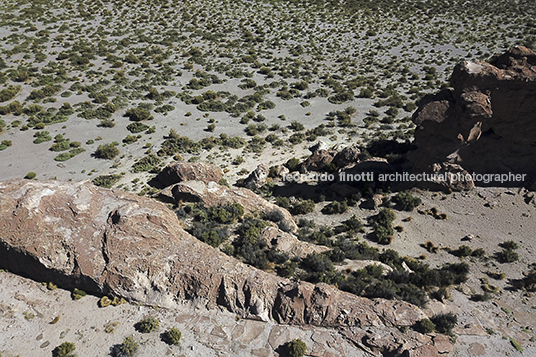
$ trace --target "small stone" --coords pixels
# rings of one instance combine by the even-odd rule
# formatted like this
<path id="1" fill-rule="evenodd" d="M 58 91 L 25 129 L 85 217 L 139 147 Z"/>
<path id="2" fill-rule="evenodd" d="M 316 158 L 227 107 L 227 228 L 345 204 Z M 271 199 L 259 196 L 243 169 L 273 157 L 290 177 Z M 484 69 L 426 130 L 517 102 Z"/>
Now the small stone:
<path id="1" fill-rule="evenodd" d="M 45 342 L 39 346 L 41 347 L 39 348 L 45 348 L 49 346 L 51 344 L 49 343 L 51 342 L 47 341 Z"/>
<path id="2" fill-rule="evenodd" d="M 469 356 L 481 356 L 486 354 L 486 350 L 484 346 L 482 344 L 478 343 L 475 342 L 470 345 L 468 349 Z"/>

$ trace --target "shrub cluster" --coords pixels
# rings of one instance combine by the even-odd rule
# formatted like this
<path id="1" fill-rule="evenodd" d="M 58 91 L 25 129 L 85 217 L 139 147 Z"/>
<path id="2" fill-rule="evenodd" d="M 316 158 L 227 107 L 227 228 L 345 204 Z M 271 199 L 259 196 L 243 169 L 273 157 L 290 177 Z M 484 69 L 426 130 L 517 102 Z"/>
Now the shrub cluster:
<path id="1" fill-rule="evenodd" d="M 112 188 L 112 186 L 120 180 L 122 176 L 118 174 L 112 174 L 110 175 L 101 175 L 92 180 L 92 182 L 94 185 L 106 188 Z"/>
<path id="2" fill-rule="evenodd" d="M 413 211 L 413 209 L 421 204 L 421 199 L 413 195 L 409 192 L 400 192 L 395 196 L 393 197 L 393 201 L 399 206 L 401 210 L 408 211 Z"/>
<path id="3" fill-rule="evenodd" d="M 97 149 L 94 154 L 95 157 L 105 159 L 111 160 L 116 157 L 119 153 L 119 149 L 117 147 L 114 143 L 107 143 L 109 144 L 105 144 L 99 145 Z"/>
<path id="4" fill-rule="evenodd" d="M 394 230 L 392 223 L 396 217 L 395 213 L 389 208 L 383 208 L 370 222 L 373 229 L 373 233 L 374 237 L 378 243 L 383 244 L 390 244 L 393 238 Z"/>
<path id="5" fill-rule="evenodd" d="M 159 325 L 159 320 L 153 316 L 149 316 L 141 320 L 137 325 L 137 330 L 143 333 L 149 333 L 158 329 Z"/>

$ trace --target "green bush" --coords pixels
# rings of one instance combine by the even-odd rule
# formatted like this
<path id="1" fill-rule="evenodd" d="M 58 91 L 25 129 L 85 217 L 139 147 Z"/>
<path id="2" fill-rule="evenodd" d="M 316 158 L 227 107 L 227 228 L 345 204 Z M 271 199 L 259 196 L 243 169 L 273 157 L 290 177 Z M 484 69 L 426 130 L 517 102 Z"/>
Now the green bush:
<path id="1" fill-rule="evenodd" d="M 149 110 L 145 108 L 140 105 L 137 108 L 133 108 L 129 109 L 125 112 L 125 116 L 130 118 L 129 119 L 136 122 L 142 121 L 149 120 L 153 119 L 152 115 L 151 115 Z"/>
<path id="2" fill-rule="evenodd" d="M 395 203 L 397 203 L 400 208 L 405 211 L 413 211 L 413 209 L 421 204 L 421 199 L 412 195 L 410 192 L 399 192 L 393 199 Z"/>
<path id="3" fill-rule="evenodd" d="M 47 131 L 40 131 L 42 132 L 37 132 L 33 135 L 36 139 L 32 142 L 35 144 L 38 144 L 44 142 L 53 140 L 52 139 L 52 137 L 48 134 L 51 134 Z"/>
<path id="4" fill-rule="evenodd" d="M 384 208 L 379 211 L 379 213 L 371 220 L 371 224 L 373 229 L 373 234 L 377 242 L 381 244 L 387 244 L 391 243 L 394 230 L 392 224 L 396 217 L 395 213 L 389 208 Z"/>
<path id="5" fill-rule="evenodd" d="M 451 253 L 455 255 L 455 256 L 462 257 L 466 257 L 471 255 L 472 254 L 472 250 L 469 246 L 465 245 L 461 245 L 463 246 L 457 247 L 459 248 Z"/>
<path id="6" fill-rule="evenodd" d="M 300 123 L 297 121 L 292 121 L 290 125 L 290 128 L 295 131 L 300 131 L 304 130 L 304 125 Z"/>
<path id="7" fill-rule="evenodd" d="M 49 149 L 51 151 L 59 152 L 68 150 L 70 148 L 70 144 L 68 140 L 64 140 L 64 141 L 57 142 L 52 145 Z"/>
<path id="8" fill-rule="evenodd" d="M 436 328 L 435 324 L 430 320 L 428 319 L 423 319 L 418 321 L 417 321 L 414 326 L 413 326 L 416 331 L 426 334 L 434 332 Z"/>
<path id="9" fill-rule="evenodd" d="M 70 342 L 64 342 L 58 346 L 54 349 L 53 354 L 56 357 L 73 357 L 77 356 L 73 352 L 76 348 L 75 344 Z"/>
<path id="10" fill-rule="evenodd" d="M 112 186 L 120 180 L 122 176 L 118 174 L 113 174 L 109 175 L 103 175 L 99 176 L 92 180 L 92 183 L 97 186 L 107 188 L 112 188 Z"/>
<path id="11" fill-rule="evenodd" d="M 321 211 L 324 214 L 329 214 L 327 215 L 336 214 L 341 214 L 347 211 L 348 209 L 348 203 L 345 201 L 341 202 L 337 201 L 333 201 L 324 207 Z"/>
<path id="12" fill-rule="evenodd" d="M 113 143 L 109 143 L 107 144 L 99 145 L 97 149 L 94 154 L 95 157 L 110 160 L 116 157 L 119 153 L 119 149 Z"/>
<path id="13" fill-rule="evenodd" d="M 290 357 L 302 357 L 305 355 L 307 347 L 305 343 L 300 339 L 295 339 L 293 340 L 288 342 L 286 345 L 287 352 Z"/>
<path id="14" fill-rule="evenodd" d="M 290 212 L 294 215 L 305 214 L 313 212 L 315 207 L 315 202 L 311 199 L 306 200 L 300 199 L 299 199 L 289 208 Z"/>
<path id="15" fill-rule="evenodd" d="M 131 172 L 135 173 L 153 170 L 157 168 L 161 161 L 159 157 L 152 153 L 149 153 L 151 154 L 145 156 L 138 160 L 132 165 Z"/>
<path id="16" fill-rule="evenodd" d="M 87 293 L 83 290 L 82 290 L 75 288 L 72 294 L 73 301 L 74 300 L 78 300 L 87 295 Z"/>
<path id="17" fill-rule="evenodd" d="M 3 140 L 0 144 L 0 151 L 6 149 L 8 147 L 12 146 L 12 141 L 10 140 Z"/>
<path id="18" fill-rule="evenodd" d="M 176 328 L 171 328 L 165 332 L 164 337 L 166 343 L 174 345 L 180 345 L 181 333 L 181 331 Z"/>
<path id="19" fill-rule="evenodd" d="M 0 102 L 8 101 L 9 100 L 15 97 L 19 92 L 21 88 L 22 87 L 20 85 L 16 86 L 17 87 L 11 85 L 7 88 L 5 88 L 0 91 Z"/>
<path id="20" fill-rule="evenodd" d="M 518 253 L 511 249 L 503 249 L 503 250 L 495 254 L 499 262 L 504 263 L 511 263 L 519 260 L 519 256 Z"/>
<path id="21" fill-rule="evenodd" d="M 300 160 L 296 158 L 291 158 L 283 165 L 288 168 L 290 172 L 297 171 L 300 164 Z"/>
<path id="22" fill-rule="evenodd" d="M 77 155 L 85 151 L 85 149 L 78 147 L 73 149 L 72 149 L 67 152 L 64 152 L 58 155 L 53 159 L 56 161 L 60 161 L 60 162 L 68 160 Z"/>
<path id="23" fill-rule="evenodd" d="M 126 144 L 130 144 L 135 142 L 139 139 L 135 136 L 131 135 L 128 135 L 121 141 Z"/>
<path id="24" fill-rule="evenodd" d="M 127 336 L 123 341 L 121 345 L 116 346 L 116 348 L 114 348 L 114 353 L 113 353 L 115 357 L 133 357 L 137 351 L 139 347 L 139 345 L 134 339 L 132 336 Z"/>
<path id="25" fill-rule="evenodd" d="M 143 131 L 145 131 L 150 128 L 149 126 L 139 122 L 135 122 L 128 125 L 127 125 L 126 129 L 132 133 L 139 133 Z"/>
<path id="26" fill-rule="evenodd" d="M 448 313 L 435 315 L 431 320 L 434 324 L 436 329 L 439 333 L 447 334 L 451 334 L 452 333 L 452 329 L 456 326 L 457 322 L 457 316 L 450 312 Z"/>
<path id="27" fill-rule="evenodd" d="M 36 173 L 34 172 L 28 172 L 24 178 L 27 179 L 35 179 L 36 177 Z"/>
<path id="28" fill-rule="evenodd" d="M 149 316 L 141 320 L 137 325 L 137 330 L 143 333 L 149 333 L 158 329 L 159 325 L 159 320 L 153 316 Z"/>
<path id="29" fill-rule="evenodd" d="M 504 249 L 509 250 L 514 250 L 518 249 L 518 244 L 515 242 L 511 240 L 510 241 L 506 241 L 498 245 Z"/>

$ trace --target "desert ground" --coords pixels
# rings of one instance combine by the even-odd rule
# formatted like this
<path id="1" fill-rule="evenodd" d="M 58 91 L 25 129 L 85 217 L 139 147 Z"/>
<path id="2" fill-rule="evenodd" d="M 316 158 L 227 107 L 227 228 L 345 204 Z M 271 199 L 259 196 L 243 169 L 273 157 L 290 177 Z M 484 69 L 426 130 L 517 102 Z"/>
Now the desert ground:
<path id="1" fill-rule="evenodd" d="M 309 148 L 320 141 L 335 151 L 353 145 L 373 156 L 382 156 L 375 144 L 384 141 L 410 146 L 416 125 L 410 119 L 422 97 L 446 87 L 454 66 L 464 59 L 487 60 L 515 45 L 535 46 L 536 11 L 531 1 L 414 1 L 307 1 L 154 1 L 7 1 L 0 3 L 0 180 L 21 179 L 76 181 L 91 180 L 97 185 L 154 197 L 161 188 L 152 180 L 165 165 L 179 161 L 211 163 L 222 169 L 227 185 L 238 184 L 260 165 L 280 167 L 294 158 L 302 161 L 312 154 Z M 381 192 L 396 216 L 392 224 L 398 228 L 388 246 L 370 239 L 372 221 L 383 207 L 363 208 L 364 197 L 341 213 L 325 214 L 322 209 L 336 200 L 313 186 L 291 186 L 293 200 L 314 200 L 312 209 L 294 214 L 302 233 L 297 238 L 336 249 L 344 233 L 322 242 L 311 240 L 308 234 L 339 226 L 354 217 L 365 223 L 363 230 L 348 233 L 354 245 L 363 242 L 382 253 L 388 249 L 435 269 L 451 263 L 468 263 L 468 280 L 451 286 L 441 298 L 432 297 L 435 291 L 426 291 L 427 303 L 421 308 L 430 317 L 449 311 L 457 315 L 457 322 L 440 355 L 463 356 L 536 356 L 536 298 L 533 291 L 518 286 L 535 264 L 536 204 L 530 192 L 523 188 L 479 187 L 467 192 L 446 193 L 413 188 L 410 193 L 422 201 L 413 210 L 403 211 L 388 202 L 397 192 Z M 50 356 L 63 341 L 74 342 L 78 356 L 110 356 L 113 347 L 132 335 L 140 344 L 138 355 L 203 356 L 276 356 L 282 353 L 278 348 L 292 337 L 305 341 L 308 356 L 367 356 L 371 354 L 348 341 L 334 328 L 295 326 L 241 319 L 226 311 L 215 311 L 185 300 L 183 308 L 174 311 L 134 304 L 98 308 L 98 296 L 89 295 L 74 301 L 70 292 L 3 271 L 0 275 L 0 356 Z M 282 204 L 277 195 L 287 188 L 284 181 L 274 179 L 256 192 L 271 202 Z M 139 332 L 133 326 L 145 316 L 158 316 L 160 329 L 147 335 Z M 172 326 L 183 332 L 180 347 L 162 343 L 160 334 Z M 515 243 L 516 260 L 500 259 L 505 242 Z M 171 206 L 188 230 L 196 217 L 178 214 L 186 207 L 178 204 Z M 249 260 L 230 250 L 235 233 L 219 249 L 249 264 Z M 339 272 L 351 268 L 357 259 L 334 263 Z M 424 211 L 434 209 L 446 215 L 444 220 Z M 470 254 L 458 254 L 460 245 L 470 247 Z M 383 157 L 391 161 L 398 153 L 387 152 Z M 306 277 L 299 268 L 292 279 Z M 277 274 L 273 266 L 263 269 Z"/>

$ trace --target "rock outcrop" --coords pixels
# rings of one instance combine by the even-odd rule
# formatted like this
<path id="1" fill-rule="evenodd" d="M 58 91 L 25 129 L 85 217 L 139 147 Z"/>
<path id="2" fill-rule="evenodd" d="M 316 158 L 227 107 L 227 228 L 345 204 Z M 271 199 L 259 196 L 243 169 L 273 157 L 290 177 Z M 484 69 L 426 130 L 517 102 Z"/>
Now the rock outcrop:
<path id="1" fill-rule="evenodd" d="M 265 184 L 268 178 L 269 173 L 269 169 L 266 165 L 260 164 L 262 165 L 258 165 L 256 169 L 250 173 L 250 175 L 245 179 L 243 184 L 245 188 L 251 189 L 255 189 L 259 188 Z"/>
<path id="2" fill-rule="evenodd" d="M 476 185 L 513 186 L 527 186 L 536 176 L 536 129 L 536 53 L 522 46 L 512 49 L 488 63 L 481 61 L 464 61 L 455 67 L 450 81 L 452 88 L 446 89 L 433 96 L 425 97 L 412 118 L 417 126 L 414 143 L 419 149 L 407 155 L 417 168 L 426 172 L 440 172 L 490 174 L 527 174 L 524 181 L 484 182 L 477 180 Z M 459 189 L 469 189 L 473 186 L 472 182 L 463 183 L 457 182 L 449 188 Z"/>
<path id="3" fill-rule="evenodd" d="M 319 254 L 331 250 L 327 247 L 299 240 L 295 235 L 282 231 L 278 228 L 269 226 L 264 228 L 261 233 L 261 237 L 266 243 L 269 248 L 275 247 L 279 250 L 288 254 L 290 258 L 297 257 L 303 258 L 310 254 Z"/>
<path id="4" fill-rule="evenodd" d="M 229 187 L 212 182 L 205 183 L 201 181 L 185 181 L 165 189 L 160 196 L 169 196 L 173 197 L 176 203 L 183 202 L 200 202 L 207 206 L 215 206 L 227 204 L 238 203 L 242 205 L 246 213 L 260 213 L 272 221 L 276 222 L 281 230 L 288 232 L 296 232 L 298 228 L 293 217 L 287 210 L 267 201 L 250 190 L 245 188 L 235 187 Z"/>
<path id="5" fill-rule="evenodd" d="M 195 300 L 209 307 L 221 306 L 241 316 L 290 324 L 307 324 L 329 326 L 382 326 L 409 325 L 426 316 L 418 308 L 406 302 L 362 298 L 339 290 L 329 285 L 290 281 L 245 265 L 196 239 L 182 229 L 174 213 L 160 202 L 126 192 L 98 188 L 89 182 L 71 183 L 53 181 L 43 182 L 24 180 L 14 180 L 0 183 L 0 261 L 3 268 L 39 281 L 52 281 L 66 288 L 78 287 L 91 292 L 121 296 L 140 303 L 172 308 L 186 299 Z"/>
<path id="6" fill-rule="evenodd" d="M 223 178 L 223 172 L 219 167 L 209 163 L 202 163 L 178 162 L 176 163 L 172 163 L 166 166 L 156 177 L 163 185 L 165 187 L 184 181 L 195 180 L 202 181 L 206 183 L 211 181 L 218 182 Z"/>

